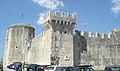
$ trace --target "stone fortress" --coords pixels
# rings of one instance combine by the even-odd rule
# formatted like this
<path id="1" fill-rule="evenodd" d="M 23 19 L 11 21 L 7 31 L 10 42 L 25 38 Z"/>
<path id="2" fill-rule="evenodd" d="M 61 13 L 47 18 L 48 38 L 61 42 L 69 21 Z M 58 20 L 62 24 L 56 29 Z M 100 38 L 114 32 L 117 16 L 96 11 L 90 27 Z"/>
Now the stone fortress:
<path id="1" fill-rule="evenodd" d="M 23 62 L 32 64 L 47 65 L 67 66 L 75 66 L 81 64 L 89 64 L 94 65 L 94 66 L 97 70 L 98 68 L 102 69 L 106 66 L 111 65 L 120 65 L 120 28 L 116 28 L 111 30 L 111 31 L 106 34 L 97 33 L 81 31 L 77 30 L 73 31 L 74 28 L 77 23 L 76 22 L 76 15 L 74 12 L 73 14 L 69 13 L 66 14 L 65 12 L 60 13 L 59 11 L 55 11 L 55 12 L 50 10 L 44 15 L 44 19 L 42 22 L 42 26 L 44 27 L 44 31 L 39 35 L 35 36 L 35 29 L 32 25 L 28 24 L 20 24 L 18 23 L 14 25 L 11 25 L 7 30 L 6 40 L 6 44 L 4 56 L 4 61 L 3 66 L 5 71 L 9 70 L 8 68 L 7 70 L 7 65 L 11 64 L 13 62 Z"/>

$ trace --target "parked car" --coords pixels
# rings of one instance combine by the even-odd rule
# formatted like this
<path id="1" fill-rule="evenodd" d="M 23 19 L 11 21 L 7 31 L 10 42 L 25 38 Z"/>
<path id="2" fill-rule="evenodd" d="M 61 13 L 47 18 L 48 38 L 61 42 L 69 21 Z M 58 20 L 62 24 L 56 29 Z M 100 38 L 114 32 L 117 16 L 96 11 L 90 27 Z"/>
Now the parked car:
<path id="1" fill-rule="evenodd" d="M 55 66 L 50 66 L 46 67 L 45 71 L 79 71 L 79 68 L 70 66 L 68 67 Z"/>
<path id="2" fill-rule="evenodd" d="M 66 71 L 79 71 L 79 68 L 75 67 L 67 67 Z"/>
<path id="3" fill-rule="evenodd" d="M 104 70 L 105 71 L 120 71 L 120 66 L 106 66 Z"/>
<path id="4" fill-rule="evenodd" d="M 95 71 L 92 67 L 94 66 L 91 65 L 79 65 L 75 67 L 79 68 L 79 71 Z"/>
<path id="5" fill-rule="evenodd" d="M 90 65 L 78 65 L 80 66 L 76 66 L 72 67 L 73 66 L 66 67 L 54 66 L 50 66 L 46 67 L 45 71 L 95 71 L 92 67 L 94 66 Z"/>
<path id="6" fill-rule="evenodd" d="M 47 65 L 43 65 L 31 64 L 25 64 L 25 67 L 23 67 L 27 69 L 27 71 L 44 71 L 44 70 L 46 66 Z"/>
<path id="7" fill-rule="evenodd" d="M 47 66 L 44 71 L 55 71 L 57 66 Z"/>
<path id="8" fill-rule="evenodd" d="M 15 70 L 20 70 L 21 69 L 22 71 L 22 63 L 20 62 L 13 62 L 13 63 L 7 66 L 7 68 Z"/>

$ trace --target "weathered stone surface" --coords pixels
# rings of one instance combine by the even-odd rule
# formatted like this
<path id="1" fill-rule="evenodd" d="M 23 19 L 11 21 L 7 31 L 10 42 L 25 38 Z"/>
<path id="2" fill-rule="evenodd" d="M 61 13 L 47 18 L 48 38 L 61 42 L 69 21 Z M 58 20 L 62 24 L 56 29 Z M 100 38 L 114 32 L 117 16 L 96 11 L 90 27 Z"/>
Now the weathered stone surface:
<path id="1" fill-rule="evenodd" d="M 34 34 L 34 30 L 35 30 L 33 26 L 32 25 L 18 24 L 17 25 L 13 25 L 11 26 L 7 29 L 6 42 L 6 46 L 4 56 L 4 61 L 3 66 L 4 64 L 4 70 L 7 71 L 6 67 L 8 67 L 6 66 L 12 63 L 13 62 L 17 62 L 15 61 L 20 62 L 26 62 L 27 60 L 27 56 L 28 50 L 30 47 L 30 42 L 35 35 Z"/>
<path id="2" fill-rule="evenodd" d="M 8 65 L 13 62 L 17 61 L 18 62 L 25 62 L 34 64 L 47 65 L 69 66 L 73 66 L 81 64 L 91 64 L 95 66 L 95 68 L 101 68 L 101 69 L 108 65 L 120 65 L 120 28 L 116 28 L 105 34 L 89 32 L 75 30 L 75 34 L 73 34 L 73 30 L 76 23 L 76 16 L 77 15 L 73 14 L 62 12 L 62 15 L 60 15 L 60 12 L 55 12 L 55 15 L 53 11 L 50 11 L 44 15 L 44 20 L 42 25 L 44 28 L 45 29 L 40 35 L 36 36 L 34 34 L 34 27 L 30 25 L 19 24 L 13 25 L 12 26 L 8 28 L 6 38 L 6 45 L 4 57 L 4 69 L 5 71 L 9 70 L 5 67 Z"/>
<path id="3" fill-rule="evenodd" d="M 86 40 L 87 42 L 87 51 L 86 51 L 83 53 L 81 53 L 81 64 L 90 64 L 94 65 L 96 69 L 97 69 L 101 68 L 102 70 L 105 66 L 112 65 L 120 65 L 120 28 L 116 28 L 112 30 L 107 34 L 103 36 L 105 37 L 100 36 L 86 37 L 84 38 L 88 40 Z M 84 44 L 84 43 L 85 42 L 81 43 Z"/>

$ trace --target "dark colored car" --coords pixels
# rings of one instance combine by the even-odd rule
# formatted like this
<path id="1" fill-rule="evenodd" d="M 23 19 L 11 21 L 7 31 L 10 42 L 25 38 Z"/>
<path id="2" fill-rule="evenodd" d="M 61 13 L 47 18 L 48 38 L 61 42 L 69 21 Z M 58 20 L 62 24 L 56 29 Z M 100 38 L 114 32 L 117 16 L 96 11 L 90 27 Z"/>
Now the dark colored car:
<path id="1" fill-rule="evenodd" d="M 120 71 L 120 66 L 106 66 L 104 70 L 105 71 Z"/>
<path id="2" fill-rule="evenodd" d="M 31 64 L 27 64 L 26 63 L 25 68 L 27 68 L 27 71 L 44 71 L 44 69 L 46 66 L 47 65 L 43 65 Z"/>
<path id="3" fill-rule="evenodd" d="M 79 71 L 79 68 L 75 67 L 67 67 L 66 71 Z"/>
<path id="4" fill-rule="evenodd" d="M 22 63 L 20 62 L 13 62 L 13 63 L 7 66 L 7 68 L 15 70 L 21 69 L 22 67 Z"/>
<path id="5" fill-rule="evenodd" d="M 56 66 L 52 66 L 46 67 L 45 71 L 95 71 L 91 66 L 85 65 L 82 65 L 78 66 L 74 66 L 64 67 Z"/>
<path id="6" fill-rule="evenodd" d="M 54 71 L 65 71 L 69 68 L 65 67 L 56 67 L 56 70 Z"/>
<path id="7" fill-rule="evenodd" d="M 79 69 L 75 67 L 67 67 L 55 66 L 50 66 L 46 67 L 45 71 L 79 71 Z"/>
<path id="8" fill-rule="evenodd" d="M 79 71 L 95 71 L 92 67 L 94 66 L 91 65 L 80 65 L 75 67 L 79 68 Z"/>

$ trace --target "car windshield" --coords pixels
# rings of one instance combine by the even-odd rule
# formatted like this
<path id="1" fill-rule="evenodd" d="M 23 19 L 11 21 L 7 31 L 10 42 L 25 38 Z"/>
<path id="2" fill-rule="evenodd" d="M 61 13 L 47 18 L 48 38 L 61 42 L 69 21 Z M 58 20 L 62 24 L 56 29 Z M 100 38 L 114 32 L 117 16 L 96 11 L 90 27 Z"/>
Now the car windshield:
<path id="1" fill-rule="evenodd" d="M 73 67 L 67 67 L 62 70 L 58 70 L 61 71 L 79 71 L 79 68 Z"/>
<path id="2" fill-rule="evenodd" d="M 91 68 L 80 68 L 79 71 L 96 71 Z"/>
<path id="3" fill-rule="evenodd" d="M 46 67 L 46 70 L 53 70 L 55 68 L 53 67 Z"/>
<path id="4" fill-rule="evenodd" d="M 106 67 L 104 71 L 120 71 L 120 67 L 108 67 L 107 69 Z"/>
<path id="5" fill-rule="evenodd" d="M 112 68 L 111 67 L 112 71 L 120 71 L 120 68 Z"/>
<path id="6" fill-rule="evenodd" d="M 55 71 L 66 71 L 67 67 L 57 67 Z"/>
<path id="7" fill-rule="evenodd" d="M 28 71 L 35 71 L 35 69 L 28 69 Z"/>

